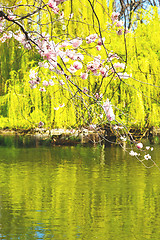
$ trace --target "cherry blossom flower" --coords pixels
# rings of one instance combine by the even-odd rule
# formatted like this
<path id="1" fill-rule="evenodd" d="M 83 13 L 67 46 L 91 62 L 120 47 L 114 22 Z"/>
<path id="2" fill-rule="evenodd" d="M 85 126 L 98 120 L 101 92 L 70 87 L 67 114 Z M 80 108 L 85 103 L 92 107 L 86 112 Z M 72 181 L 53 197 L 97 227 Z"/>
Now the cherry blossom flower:
<path id="1" fill-rule="evenodd" d="M 89 35 L 87 38 L 86 36 L 86 41 L 88 44 L 94 42 L 95 42 L 98 37 L 97 34 L 93 34 Z"/>
<path id="2" fill-rule="evenodd" d="M 125 72 L 123 73 L 117 73 L 118 76 L 123 79 L 127 79 L 131 77 L 130 75 Z"/>
<path id="3" fill-rule="evenodd" d="M 61 43 L 60 47 L 66 47 L 70 45 L 72 45 L 67 41 L 63 41 L 65 42 Z"/>
<path id="4" fill-rule="evenodd" d="M 97 93 L 96 92 L 95 96 L 97 99 L 101 99 L 103 96 L 102 92 L 101 94 Z"/>
<path id="5" fill-rule="evenodd" d="M 122 22 L 124 21 L 117 21 L 116 24 L 117 27 L 122 27 L 124 23 Z"/>
<path id="6" fill-rule="evenodd" d="M 73 60 L 74 60 L 75 55 L 75 51 L 73 50 L 74 51 L 67 49 L 66 52 L 67 57 Z"/>
<path id="7" fill-rule="evenodd" d="M 74 56 L 74 60 L 78 60 L 83 61 L 84 57 L 83 54 L 79 53 L 76 53 Z"/>
<path id="8" fill-rule="evenodd" d="M 60 104 L 59 107 L 61 107 L 61 108 L 65 106 L 64 102 L 63 104 Z"/>
<path id="9" fill-rule="evenodd" d="M 107 117 L 108 120 L 111 121 L 115 120 L 115 116 L 113 111 L 111 103 L 110 104 L 109 100 L 108 98 L 104 104 L 103 103 L 103 108 Z"/>
<path id="10" fill-rule="evenodd" d="M 76 62 L 73 63 L 73 67 L 77 70 L 82 69 L 83 66 L 81 62 L 76 61 Z"/>
<path id="11" fill-rule="evenodd" d="M 139 154 L 138 153 L 133 151 L 132 149 L 129 153 L 131 156 L 138 156 Z"/>
<path id="12" fill-rule="evenodd" d="M 72 73 L 74 73 L 78 70 L 72 66 L 70 66 L 69 71 Z"/>
<path id="13" fill-rule="evenodd" d="M 44 127 L 44 124 L 41 120 L 38 125 L 38 126 L 40 129 L 43 125 Z"/>
<path id="14" fill-rule="evenodd" d="M 49 7 L 53 8 L 55 6 L 55 2 L 53 0 L 49 0 L 48 5 Z"/>
<path id="15" fill-rule="evenodd" d="M 122 136 L 120 138 L 122 141 L 126 141 L 128 139 L 126 137 Z"/>
<path id="16" fill-rule="evenodd" d="M 29 74 L 30 79 L 34 79 L 37 78 L 38 72 L 35 72 L 35 70 L 30 70 L 30 76 Z"/>
<path id="17" fill-rule="evenodd" d="M 138 149 L 139 149 L 143 148 L 143 144 L 141 143 L 139 143 L 136 145 Z"/>
<path id="18" fill-rule="evenodd" d="M 81 73 L 80 77 L 85 80 L 86 79 L 88 78 L 88 73 Z"/>
<path id="19" fill-rule="evenodd" d="M 100 73 L 101 73 L 103 77 L 107 77 L 108 73 L 107 75 L 107 69 L 105 67 L 101 67 L 100 69 Z"/>
<path id="20" fill-rule="evenodd" d="M 80 39 L 73 39 L 71 42 L 71 43 L 74 48 L 78 48 L 82 43 L 82 40 Z"/>
<path id="21" fill-rule="evenodd" d="M 111 16 L 111 17 L 113 23 L 117 21 L 120 14 L 119 12 L 113 12 Z"/>
<path id="22" fill-rule="evenodd" d="M 97 51 L 100 51 L 101 50 L 101 46 L 97 45 L 96 47 Z"/>
<path id="23" fill-rule="evenodd" d="M 50 86 L 53 86 L 54 84 L 53 80 L 51 78 L 48 83 L 49 83 Z"/>
<path id="24" fill-rule="evenodd" d="M 37 87 L 37 85 L 36 84 L 32 85 L 31 83 L 30 88 L 33 89 Z"/>
<path id="25" fill-rule="evenodd" d="M 151 159 L 151 156 L 148 154 L 144 156 L 145 160 L 147 160 Z"/>
<path id="26" fill-rule="evenodd" d="M 116 64 L 115 62 L 113 66 L 116 68 L 120 68 L 124 69 L 125 68 L 125 64 L 123 63 L 121 63 L 117 62 Z"/>
<path id="27" fill-rule="evenodd" d="M 65 84 L 63 80 L 60 80 L 59 82 L 61 86 Z"/>
<path id="28" fill-rule="evenodd" d="M 88 63 L 87 68 L 87 69 L 92 71 L 93 73 L 97 73 L 97 71 L 101 66 L 100 60 L 96 58 L 95 57 L 94 61 Z"/>
<path id="29" fill-rule="evenodd" d="M 100 46 L 105 42 L 105 37 L 99 39 L 97 44 Z"/>
<path id="30" fill-rule="evenodd" d="M 87 93 L 88 91 L 88 90 L 85 86 L 83 89 L 83 93 Z"/>
<path id="31" fill-rule="evenodd" d="M 9 10 L 7 11 L 9 15 L 7 16 L 9 20 L 13 20 L 17 17 Z"/>
<path id="32" fill-rule="evenodd" d="M 107 59 L 108 62 L 114 59 L 119 59 L 119 56 L 116 54 L 111 52 L 111 53 L 108 54 L 108 61 Z"/>
<path id="33" fill-rule="evenodd" d="M 40 87 L 39 91 L 44 92 L 46 92 L 46 89 L 44 87 Z"/>
<path id="34" fill-rule="evenodd" d="M 49 82 L 45 80 L 43 82 L 43 86 L 47 87 L 49 84 Z"/>
<path id="35" fill-rule="evenodd" d="M 55 5 L 52 9 L 52 11 L 56 14 L 58 14 L 59 13 L 59 9 L 56 5 L 55 3 Z"/>

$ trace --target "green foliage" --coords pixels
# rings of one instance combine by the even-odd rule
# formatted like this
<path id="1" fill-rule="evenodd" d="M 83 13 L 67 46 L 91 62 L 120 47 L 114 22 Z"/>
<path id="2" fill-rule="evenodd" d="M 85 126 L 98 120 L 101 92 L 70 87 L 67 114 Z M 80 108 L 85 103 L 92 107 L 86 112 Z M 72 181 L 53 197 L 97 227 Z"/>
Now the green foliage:
<path id="1" fill-rule="evenodd" d="M 127 50 L 127 67 L 125 71 L 134 77 L 120 82 L 119 79 L 113 79 L 110 83 L 110 78 L 105 78 L 101 84 L 101 78 L 90 75 L 88 80 L 82 80 L 78 74 L 74 80 L 81 88 L 86 87 L 90 90 L 95 93 L 100 85 L 100 92 L 104 93 L 103 99 L 112 98 L 112 104 L 117 106 L 116 115 L 117 119 L 121 120 L 129 126 L 137 126 L 139 127 L 160 125 L 160 121 L 159 88 L 152 86 L 153 85 L 159 86 L 160 58 L 160 45 L 159 47 L 160 33 L 159 31 L 160 25 L 159 17 L 156 9 L 152 8 L 150 12 L 141 12 L 143 21 L 136 22 L 136 29 L 126 35 L 126 43 L 123 36 L 118 36 L 114 28 L 111 32 L 107 23 L 111 21 L 109 17 L 112 11 L 110 6 L 104 10 L 100 4 L 96 2 L 95 10 L 99 18 L 103 35 L 106 39 L 106 45 L 108 52 L 112 51 L 118 53 L 125 61 L 125 55 Z M 30 89 L 29 84 L 29 69 L 38 70 L 37 65 L 41 58 L 38 54 L 33 51 L 28 52 L 19 46 L 15 40 L 12 39 L 0 45 L 1 55 L 0 54 L 1 67 L 0 72 L 1 76 L 0 89 L 0 115 L 1 113 L 0 123 L 0 127 L 20 127 L 27 128 L 37 126 L 39 121 L 43 121 L 46 127 L 54 127 L 54 128 L 79 126 L 85 122 L 89 122 L 99 123 L 95 114 L 90 120 L 86 110 L 80 99 L 71 100 L 71 93 L 62 88 L 58 91 L 60 85 L 56 84 L 48 88 L 46 93 L 42 93 L 37 89 Z M 96 28 L 98 32 L 98 23 L 95 17 L 93 17 L 92 11 L 88 11 L 90 5 L 85 6 L 81 5 L 77 10 L 77 5 L 73 5 L 75 14 L 73 19 L 68 25 L 68 33 L 72 37 L 78 36 L 84 38 L 88 35 L 94 33 Z M 55 22 L 53 26 L 41 25 L 41 32 L 50 32 L 55 36 L 63 33 L 62 24 Z M 39 72 L 39 77 L 43 80 L 48 80 L 53 76 L 49 70 L 42 68 Z M 68 1 L 63 4 L 65 14 L 69 17 L 72 2 Z M 47 24 L 47 16 L 41 15 L 40 17 L 42 22 Z M 103 48 L 100 53 L 104 60 L 106 58 L 106 54 Z M 92 55 L 97 56 L 99 52 L 93 47 Z M 55 110 L 60 104 L 64 104 L 66 108 L 59 108 L 59 110 Z M 92 61 L 91 56 L 86 56 L 85 61 Z M 31 29 L 36 26 L 28 26 L 26 22 L 26 26 Z M 80 19 L 78 24 L 74 19 Z M 84 44 L 83 48 L 89 47 Z M 95 28 L 92 26 L 94 20 Z M 77 90 L 72 88 L 73 92 Z M 91 100 L 90 104 L 94 104 Z M 3 123 L 1 119 L 5 119 Z M 70 60 L 69 64 L 73 61 Z M 54 41 L 57 41 L 55 37 Z"/>

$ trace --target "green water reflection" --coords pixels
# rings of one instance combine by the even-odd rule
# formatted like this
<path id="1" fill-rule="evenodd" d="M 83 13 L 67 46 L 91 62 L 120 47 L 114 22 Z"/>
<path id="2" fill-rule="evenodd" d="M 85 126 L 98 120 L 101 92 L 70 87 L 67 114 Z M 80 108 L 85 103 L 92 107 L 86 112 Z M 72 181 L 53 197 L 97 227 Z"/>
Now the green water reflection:
<path id="1" fill-rule="evenodd" d="M 78 240 L 122 240 L 147 239 L 158 240 L 160 237 L 160 186 L 159 181 L 160 173 L 156 168 L 146 169 L 136 160 L 126 154 L 119 148 L 106 148 L 105 150 L 99 147 L 55 147 L 21 148 L 8 147 L 0 146 L 0 239 L 31 239 Z M 159 162 L 160 147 L 158 147 L 153 154 L 157 163 Z"/>

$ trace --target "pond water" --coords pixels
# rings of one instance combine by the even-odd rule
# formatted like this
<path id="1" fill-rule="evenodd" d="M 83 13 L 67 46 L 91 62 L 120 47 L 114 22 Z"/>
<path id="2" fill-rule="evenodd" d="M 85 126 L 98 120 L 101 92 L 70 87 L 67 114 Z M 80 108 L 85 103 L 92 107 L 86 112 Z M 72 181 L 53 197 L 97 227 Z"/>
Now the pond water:
<path id="1" fill-rule="evenodd" d="M 1 142 L 0 151 L 0 239 L 20 239 L 24 240 L 41 239 L 66 240 L 136 240 L 149 239 L 156 240 L 160 239 L 160 171 L 155 167 L 147 169 L 133 157 L 129 156 L 120 147 L 108 147 L 104 149 L 101 147 L 52 147 L 42 146 L 36 147 L 36 144 L 29 147 L 20 147 L 9 140 L 4 141 L 9 142 L 8 146 Z M 160 166 L 160 146 L 155 146 L 153 154 L 154 159 Z"/>

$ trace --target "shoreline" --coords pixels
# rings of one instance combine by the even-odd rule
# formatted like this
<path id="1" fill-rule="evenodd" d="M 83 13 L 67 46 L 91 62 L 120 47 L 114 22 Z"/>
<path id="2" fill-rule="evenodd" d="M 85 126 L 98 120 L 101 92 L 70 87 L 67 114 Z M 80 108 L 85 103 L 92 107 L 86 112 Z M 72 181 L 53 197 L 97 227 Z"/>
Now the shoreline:
<path id="1" fill-rule="evenodd" d="M 0 129 L 0 135 L 3 136 L 12 136 L 33 137 L 37 141 L 41 142 L 45 142 L 45 141 L 51 144 L 52 145 L 69 145 L 71 146 L 79 144 L 84 145 L 95 145 L 101 143 L 107 145 L 108 145 L 107 141 L 104 139 L 106 138 L 110 140 L 110 141 L 114 140 L 115 142 L 116 138 L 116 135 L 109 129 L 102 130 L 92 129 L 83 128 L 81 129 L 47 129 L 43 128 L 27 129 L 15 129 L 3 128 L 5 129 Z M 160 142 L 160 128 L 156 128 L 154 127 L 150 129 L 146 129 L 146 132 L 142 133 L 139 129 L 131 129 L 130 131 L 132 135 L 136 140 L 141 139 L 148 139 L 152 145 L 153 143 L 159 144 Z"/>

